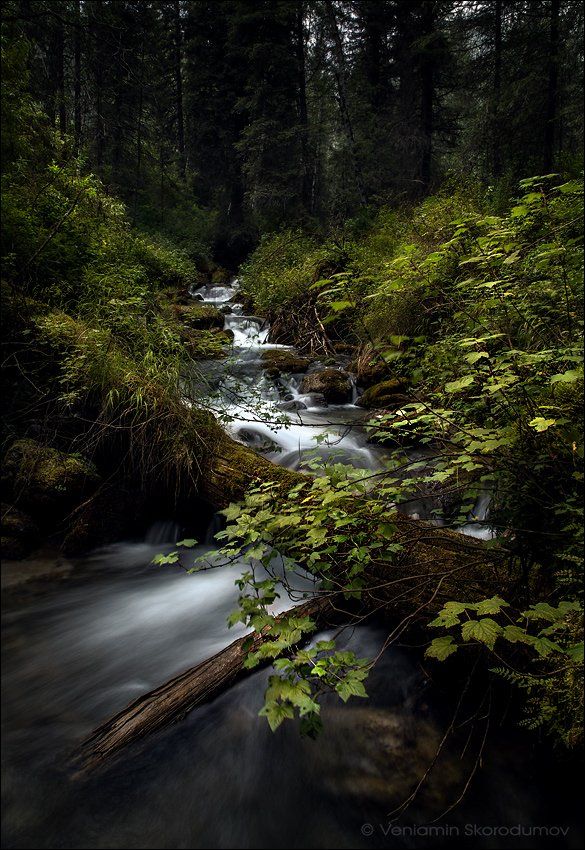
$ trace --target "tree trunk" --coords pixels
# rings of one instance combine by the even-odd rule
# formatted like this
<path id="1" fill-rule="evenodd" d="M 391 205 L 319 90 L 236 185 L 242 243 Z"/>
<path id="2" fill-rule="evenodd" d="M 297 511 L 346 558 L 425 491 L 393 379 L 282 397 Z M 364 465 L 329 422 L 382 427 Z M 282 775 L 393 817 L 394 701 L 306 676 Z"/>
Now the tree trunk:
<path id="1" fill-rule="evenodd" d="M 78 777 L 103 765 L 123 748 L 166 726 L 183 718 L 195 707 L 208 701 L 234 683 L 247 672 L 243 666 L 247 654 L 257 650 L 267 639 L 266 635 L 256 633 L 240 638 L 210 658 L 174 677 L 163 685 L 137 699 L 116 715 L 97 728 L 82 744 L 74 760 Z M 318 597 L 285 612 L 285 616 L 294 611 L 295 616 L 314 618 L 316 626 L 328 626 L 338 622 L 339 616 L 326 597 Z"/>
<path id="2" fill-rule="evenodd" d="M 76 0 L 75 9 L 74 48 L 74 141 L 76 154 L 79 152 L 81 141 L 82 111 L 81 98 L 81 0 Z"/>
<path id="3" fill-rule="evenodd" d="M 179 0 L 175 0 L 173 5 L 174 19 L 174 64 L 175 86 L 176 109 L 177 133 L 177 146 L 179 154 L 179 175 L 184 178 L 186 169 L 183 98 L 182 63 L 182 36 L 180 12 L 180 4 Z"/>
<path id="4" fill-rule="evenodd" d="M 432 40 L 435 28 L 434 3 L 426 1 L 423 6 L 422 28 L 423 34 L 428 40 L 424 46 L 421 61 L 421 132 L 422 138 L 421 179 L 424 188 L 427 192 L 431 184 L 433 145 L 434 118 L 435 60 L 433 54 L 434 47 Z"/>
<path id="5" fill-rule="evenodd" d="M 304 4 L 300 3 L 296 12 L 296 31 L 295 35 L 296 41 L 296 51 L 298 70 L 298 87 L 299 119 L 301 138 L 301 156 L 302 166 L 301 195 L 303 207 L 306 211 L 312 212 L 311 195 L 311 184 L 309 154 L 308 123 L 308 116 L 306 86 L 305 37 L 304 26 Z"/>
<path id="6" fill-rule="evenodd" d="M 334 7 L 331 0 L 326 0 L 325 7 L 331 36 L 333 41 L 336 67 L 334 73 L 337 84 L 342 121 L 349 143 L 351 160 L 360 202 L 363 206 L 367 203 L 363 177 L 361 169 L 349 107 L 347 79 L 343 46 Z"/>
<path id="7" fill-rule="evenodd" d="M 550 25 L 549 58 L 546 113 L 545 126 L 543 169 L 544 173 L 550 173 L 554 167 L 554 154 L 558 91 L 558 65 L 560 0 L 551 0 Z"/>
<path id="8" fill-rule="evenodd" d="M 500 127 L 501 89 L 502 57 L 502 0 L 496 0 L 494 14 L 494 69 L 493 92 L 492 131 L 492 140 L 493 174 L 496 179 L 501 176 L 502 170 Z"/>

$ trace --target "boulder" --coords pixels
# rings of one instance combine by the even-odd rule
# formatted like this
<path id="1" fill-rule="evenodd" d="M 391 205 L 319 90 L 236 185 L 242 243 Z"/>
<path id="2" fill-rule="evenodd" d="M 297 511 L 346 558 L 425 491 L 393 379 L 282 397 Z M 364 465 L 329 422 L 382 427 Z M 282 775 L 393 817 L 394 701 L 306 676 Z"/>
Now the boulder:
<path id="1" fill-rule="evenodd" d="M 265 370 L 270 377 L 278 377 L 281 373 L 290 374 L 297 374 L 306 372 L 311 364 L 310 360 L 299 355 L 293 351 L 282 349 L 265 350 L 262 355 Z"/>
<path id="2" fill-rule="evenodd" d="M 350 369 L 355 375 L 358 386 L 366 389 L 371 387 L 388 379 L 388 367 L 386 364 L 379 362 L 365 363 L 355 362 L 350 365 Z"/>
<path id="3" fill-rule="evenodd" d="M 304 377 L 301 387 L 302 394 L 320 394 L 324 396 L 326 402 L 330 404 L 343 404 L 351 401 L 352 393 L 352 384 L 350 376 L 343 370 L 332 368 L 327 368 L 322 370 L 313 372 Z"/>
<path id="4" fill-rule="evenodd" d="M 20 559 L 31 553 L 38 541 L 39 530 L 36 524 L 29 515 L 7 504 L 1 504 L 1 553 L 3 559 Z"/>
<path id="5" fill-rule="evenodd" d="M 192 303 L 188 305 L 174 305 L 174 313 L 179 322 L 194 330 L 210 330 L 214 328 L 222 330 L 224 326 L 224 317 L 220 310 L 210 305 L 196 304 Z"/>
<path id="6" fill-rule="evenodd" d="M 94 465 L 80 455 L 65 453 L 31 439 L 21 439 L 12 444 L 5 456 L 2 474 L 2 484 L 18 507 L 30 512 L 39 522 L 44 523 L 64 514 L 96 488 L 100 481 L 100 477 Z"/>
<path id="7" fill-rule="evenodd" d="M 412 400 L 402 393 L 406 385 L 404 381 L 400 379 L 391 379 L 375 384 L 367 389 L 360 397 L 357 402 L 358 406 L 368 409 L 392 409 L 408 403 Z"/>

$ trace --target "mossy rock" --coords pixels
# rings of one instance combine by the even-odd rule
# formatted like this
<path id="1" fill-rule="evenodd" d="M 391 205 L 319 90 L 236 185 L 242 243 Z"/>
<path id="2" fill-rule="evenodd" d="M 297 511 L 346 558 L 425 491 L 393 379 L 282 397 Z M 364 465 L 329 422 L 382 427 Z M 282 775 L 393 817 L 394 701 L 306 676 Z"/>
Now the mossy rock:
<path id="1" fill-rule="evenodd" d="M 0 556 L 2 560 L 21 560 L 31 553 L 33 547 L 29 546 L 26 541 L 12 537 L 2 535 L 0 539 Z"/>
<path id="2" fill-rule="evenodd" d="M 355 374 L 358 385 L 366 389 L 388 380 L 388 366 L 381 362 L 362 364 L 353 362 L 349 368 Z"/>
<path id="3" fill-rule="evenodd" d="M 327 368 L 322 370 L 313 372 L 305 376 L 301 386 L 301 393 L 306 394 L 322 394 L 328 404 L 343 404 L 351 401 L 352 393 L 352 384 L 350 376 L 343 370 L 331 368 Z"/>
<path id="4" fill-rule="evenodd" d="M 39 537 L 39 529 L 33 519 L 27 514 L 12 506 L 1 504 L 1 545 L 3 558 L 20 559 L 29 554 L 34 549 Z"/>
<path id="5" fill-rule="evenodd" d="M 405 382 L 400 379 L 391 379 L 376 384 L 368 388 L 360 397 L 357 402 L 358 406 L 368 409 L 390 409 L 398 407 L 411 401 L 403 392 L 406 386 Z"/>
<path id="6" fill-rule="evenodd" d="M 232 279 L 232 274 L 226 269 L 222 267 L 215 267 L 211 273 L 211 284 L 220 286 L 228 284 Z"/>
<path id="7" fill-rule="evenodd" d="M 194 330 L 210 330 L 214 328 L 222 330 L 224 326 L 224 317 L 220 310 L 210 305 L 194 304 L 192 303 L 188 305 L 175 305 L 174 308 L 175 315 L 179 322 Z"/>
<path id="8" fill-rule="evenodd" d="M 43 522 L 78 504 L 85 495 L 94 490 L 101 479 L 94 465 L 80 455 L 66 454 L 54 448 L 42 445 L 33 439 L 22 439 L 15 442 L 7 452 L 4 460 L 2 478 L 3 486 L 7 488 L 17 506 L 31 512 L 36 519 Z"/>
<path id="9" fill-rule="evenodd" d="M 262 359 L 266 373 L 271 377 L 278 377 L 281 373 L 290 374 L 298 374 L 306 372 L 312 361 L 291 351 L 284 349 L 265 350 L 262 355 Z"/>

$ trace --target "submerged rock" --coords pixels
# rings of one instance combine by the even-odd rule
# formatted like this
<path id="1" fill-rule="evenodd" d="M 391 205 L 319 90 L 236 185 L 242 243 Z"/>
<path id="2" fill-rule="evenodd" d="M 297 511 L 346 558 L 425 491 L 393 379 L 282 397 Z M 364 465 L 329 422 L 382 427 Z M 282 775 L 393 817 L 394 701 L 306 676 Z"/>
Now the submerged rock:
<path id="1" fill-rule="evenodd" d="M 15 442 L 6 453 L 3 466 L 2 483 L 17 506 L 31 512 L 38 519 L 43 522 L 61 514 L 79 502 L 89 492 L 93 491 L 100 481 L 100 477 L 94 465 L 80 455 L 64 453 L 52 447 L 42 445 L 33 439 L 22 439 Z"/>
<path id="2" fill-rule="evenodd" d="M 400 379 L 392 379 L 378 383 L 367 389 L 360 397 L 357 402 L 358 406 L 368 409 L 373 409 L 394 408 L 409 402 L 410 400 L 403 392 L 406 386 L 405 382 Z"/>
<path id="3" fill-rule="evenodd" d="M 282 373 L 297 374 L 306 372 L 311 364 L 310 360 L 299 355 L 293 351 L 282 349 L 271 349 L 262 352 L 262 359 L 266 373 L 271 377 L 277 377 Z"/>
<path id="4" fill-rule="evenodd" d="M 326 402 L 330 404 L 344 404 L 351 401 L 353 388 L 351 378 L 345 371 L 333 368 L 328 368 L 305 375 L 301 387 L 302 394 L 319 394 L 324 396 Z"/>

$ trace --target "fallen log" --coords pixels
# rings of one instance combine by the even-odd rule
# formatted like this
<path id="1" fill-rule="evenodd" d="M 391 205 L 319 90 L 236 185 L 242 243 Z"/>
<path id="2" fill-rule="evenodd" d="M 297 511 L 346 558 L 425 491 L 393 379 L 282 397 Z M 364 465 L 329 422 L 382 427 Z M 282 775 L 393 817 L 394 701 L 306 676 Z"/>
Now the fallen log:
<path id="1" fill-rule="evenodd" d="M 398 528 L 396 538 L 403 546 L 399 557 L 391 563 L 380 561 L 369 566 L 360 604 L 365 612 L 380 611 L 392 619 L 398 618 L 400 631 L 428 615 L 450 599 L 473 600 L 504 593 L 513 586 L 513 574 L 508 553 L 449 530 L 393 513 L 392 520 Z M 250 648 L 244 645 L 248 638 L 240 638 L 209 659 L 184 672 L 136 700 L 100 726 L 83 742 L 75 760 L 78 776 L 102 766 L 123 748 L 182 718 L 194 708 L 208 701 L 249 672 L 243 665 L 248 652 L 258 648 L 269 636 L 255 633 Z M 275 498 L 282 497 L 295 484 L 304 479 L 303 474 L 277 466 L 232 440 L 218 428 L 214 448 L 201 478 L 200 492 L 217 510 L 241 499 L 250 485 L 259 479 L 274 482 Z M 295 614 L 313 617 L 316 629 L 351 617 L 337 595 L 317 597 L 295 608 Z"/>
<path id="2" fill-rule="evenodd" d="M 249 652 L 255 651 L 270 637 L 264 633 L 254 633 L 238 639 L 210 658 L 172 678 L 168 682 L 136 699 L 121 711 L 94 730 L 81 746 L 73 761 L 76 778 L 95 770 L 117 755 L 121 749 L 185 717 L 192 709 L 210 700 L 249 672 L 242 666 Z M 285 612 L 281 617 L 291 615 L 314 619 L 316 629 L 325 628 L 339 622 L 344 615 L 342 611 L 336 609 L 328 596 L 318 596 Z"/>

